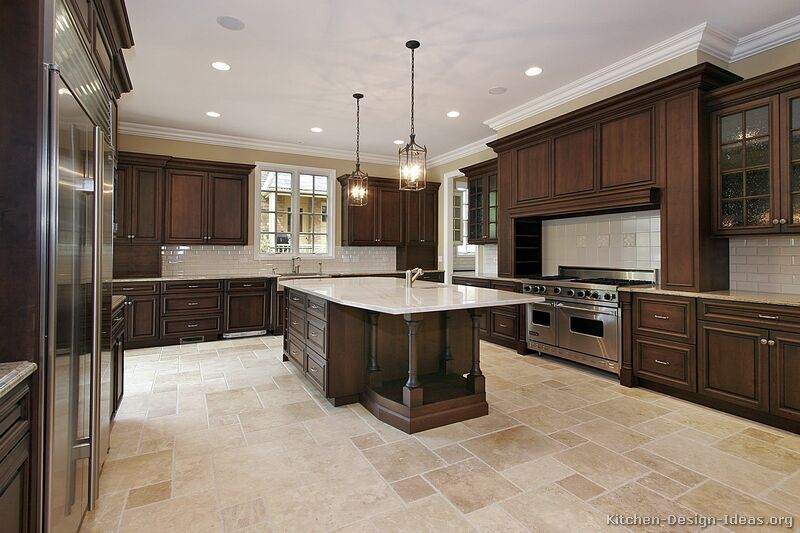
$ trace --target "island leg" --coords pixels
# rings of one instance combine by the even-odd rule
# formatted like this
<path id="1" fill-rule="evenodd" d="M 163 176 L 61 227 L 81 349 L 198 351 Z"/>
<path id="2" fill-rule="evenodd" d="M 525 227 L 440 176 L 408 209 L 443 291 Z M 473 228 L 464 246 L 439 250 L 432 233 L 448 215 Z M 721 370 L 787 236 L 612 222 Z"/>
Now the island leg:
<path id="1" fill-rule="evenodd" d="M 368 312 L 369 328 L 369 352 L 368 375 L 368 383 L 370 388 L 378 388 L 382 386 L 382 372 L 378 362 L 377 345 L 377 327 L 379 314 L 376 312 Z"/>
<path id="2" fill-rule="evenodd" d="M 403 402 L 406 407 L 417 407 L 423 405 L 423 390 L 418 380 L 418 358 L 416 338 L 417 331 L 420 321 L 420 316 L 413 314 L 405 314 L 404 318 L 406 322 L 408 331 L 408 379 L 403 389 Z"/>
<path id="3" fill-rule="evenodd" d="M 480 331 L 481 309 L 470 309 L 469 312 L 472 322 L 472 366 L 470 371 L 467 376 L 467 386 L 471 393 L 480 393 L 485 392 L 485 378 L 480 368 Z"/>
<path id="4" fill-rule="evenodd" d="M 444 333 L 443 337 L 444 341 L 443 352 L 443 357 L 440 370 L 441 374 L 446 375 L 453 372 L 452 368 L 454 361 L 451 349 L 450 334 L 451 315 L 446 311 L 442 313 L 443 329 Z"/>

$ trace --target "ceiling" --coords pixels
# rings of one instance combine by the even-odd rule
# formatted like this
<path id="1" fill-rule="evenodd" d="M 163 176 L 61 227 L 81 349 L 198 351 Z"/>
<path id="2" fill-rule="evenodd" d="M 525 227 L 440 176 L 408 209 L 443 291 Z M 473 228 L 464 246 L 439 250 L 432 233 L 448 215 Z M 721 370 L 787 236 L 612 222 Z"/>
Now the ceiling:
<path id="1" fill-rule="evenodd" d="M 494 134 L 484 121 L 704 22 L 738 38 L 798 15 L 800 6 L 796 0 L 602 0 L 562 0 L 558 2 L 533 0 L 405 0 L 401 1 L 339 0 L 268 1 L 260 0 L 126 0 L 136 46 L 124 52 L 135 89 L 120 100 L 120 121 L 333 149 L 353 150 L 355 110 L 352 92 L 363 92 L 361 138 L 363 152 L 388 156 L 396 154 L 395 139 L 407 139 L 409 131 L 409 54 L 403 43 L 410 38 L 422 41 L 416 59 L 416 129 L 419 143 L 427 144 L 431 158 Z M 242 31 L 225 30 L 215 22 L 222 15 L 234 16 L 246 24 Z M 221 72 L 210 67 L 212 60 L 230 63 L 231 71 Z M 536 64 L 545 71 L 537 77 L 524 76 L 525 69 Z M 496 85 L 508 88 L 504 95 L 490 95 L 487 91 Z M 460 110 L 459 118 L 446 118 L 449 110 Z M 208 118 L 205 111 L 218 111 L 221 118 Z M 311 133 L 310 127 L 322 127 L 323 133 Z"/>

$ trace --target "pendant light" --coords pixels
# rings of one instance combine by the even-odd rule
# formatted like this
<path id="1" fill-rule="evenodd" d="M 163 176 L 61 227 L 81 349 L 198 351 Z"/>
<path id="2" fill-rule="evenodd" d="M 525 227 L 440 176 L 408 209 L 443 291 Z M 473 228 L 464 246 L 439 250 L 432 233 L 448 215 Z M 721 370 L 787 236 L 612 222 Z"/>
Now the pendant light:
<path id="1" fill-rule="evenodd" d="M 348 206 L 363 206 L 367 204 L 368 188 L 368 174 L 360 169 L 360 100 L 365 96 L 360 93 L 356 93 L 352 95 L 356 102 L 357 108 L 356 119 L 356 161 L 355 170 L 348 176 L 347 183 Z"/>
<path id="2" fill-rule="evenodd" d="M 420 146 L 415 142 L 414 119 L 414 53 L 416 49 L 420 47 L 420 43 L 415 40 L 406 41 L 406 47 L 411 50 L 411 126 L 409 143 L 399 151 L 400 185 L 400 190 L 419 191 L 425 189 L 426 183 L 426 164 L 427 150 L 425 146 Z"/>

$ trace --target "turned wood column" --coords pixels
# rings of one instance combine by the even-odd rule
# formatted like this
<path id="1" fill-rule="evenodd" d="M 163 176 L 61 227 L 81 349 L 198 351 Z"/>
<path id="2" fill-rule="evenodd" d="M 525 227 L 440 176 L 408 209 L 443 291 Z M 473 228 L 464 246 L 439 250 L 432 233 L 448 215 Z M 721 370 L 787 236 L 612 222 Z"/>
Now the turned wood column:
<path id="1" fill-rule="evenodd" d="M 445 375 L 453 372 L 452 367 L 454 363 L 451 349 L 450 330 L 451 317 L 448 311 L 442 312 L 443 344 L 443 357 L 441 363 L 440 372 Z"/>
<path id="2" fill-rule="evenodd" d="M 480 330 L 481 310 L 473 308 L 469 312 L 472 322 L 472 366 L 470 371 L 467 376 L 467 385 L 469 390 L 474 393 L 480 393 L 485 391 L 485 379 L 480 368 Z"/>
<path id="3" fill-rule="evenodd" d="M 377 328 L 379 313 L 375 312 L 368 312 L 368 316 L 369 326 L 368 330 L 369 340 L 368 347 L 369 345 L 368 377 L 368 383 L 370 388 L 379 388 L 382 384 L 382 373 L 378 362 L 377 345 Z"/>
<path id="4" fill-rule="evenodd" d="M 421 317 L 417 314 L 405 314 L 404 318 L 406 322 L 408 331 L 408 379 L 403 389 L 403 403 L 408 407 L 417 407 L 423 405 L 423 390 L 418 379 L 418 356 L 416 336 Z"/>
<path id="5" fill-rule="evenodd" d="M 621 305 L 621 330 L 622 343 L 621 364 L 619 376 L 621 384 L 628 387 L 637 387 L 637 379 L 634 373 L 633 366 L 632 343 L 632 294 L 627 291 L 619 291 L 619 301 Z"/>

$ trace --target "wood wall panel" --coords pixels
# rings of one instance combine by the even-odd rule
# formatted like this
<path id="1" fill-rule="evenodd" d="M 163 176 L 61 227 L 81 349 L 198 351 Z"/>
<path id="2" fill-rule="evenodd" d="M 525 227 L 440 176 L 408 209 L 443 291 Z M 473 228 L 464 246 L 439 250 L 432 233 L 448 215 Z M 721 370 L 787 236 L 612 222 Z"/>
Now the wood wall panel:
<path id="1" fill-rule="evenodd" d="M 595 130 L 593 126 L 553 138 L 554 159 L 553 182 L 553 196 L 559 196 L 595 190 L 595 159 L 594 155 L 595 143 Z"/>
<path id="2" fill-rule="evenodd" d="M 643 111 L 606 122 L 600 126 L 600 189 L 622 186 L 637 185 L 654 181 L 654 164 L 655 154 L 652 107 Z"/>
<path id="3" fill-rule="evenodd" d="M 549 197 L 552 177 L 551 152 L 551 144 L 548 140 L 529 146 L 518 148 L 516 155 L 516 182 L 514 188 L 515 195 L 514 203 L 539 200 Z"/>

